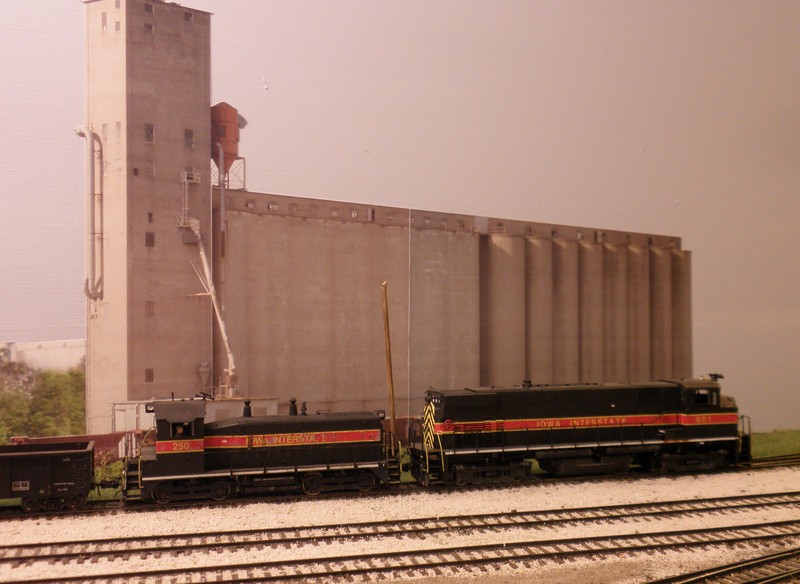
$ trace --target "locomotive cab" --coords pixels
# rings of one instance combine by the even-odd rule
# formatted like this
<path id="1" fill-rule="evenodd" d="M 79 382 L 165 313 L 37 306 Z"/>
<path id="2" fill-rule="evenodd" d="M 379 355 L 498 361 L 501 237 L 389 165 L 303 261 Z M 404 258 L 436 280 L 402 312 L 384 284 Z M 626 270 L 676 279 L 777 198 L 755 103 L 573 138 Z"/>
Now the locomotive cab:
<path id="1" fill-rule="evenodd" d="M 174 400 L 156 401 L 148 405 L 148 411 L 155 413 L 156 435 L 155 448 L 151 447 L 150 456 L 144 456 L 146 452 L 142 452 L 147 474 L 157 475 L 174 474 L 196 474 L 205 471 L 204 454 L 204 434 L 205 400 Z"/>

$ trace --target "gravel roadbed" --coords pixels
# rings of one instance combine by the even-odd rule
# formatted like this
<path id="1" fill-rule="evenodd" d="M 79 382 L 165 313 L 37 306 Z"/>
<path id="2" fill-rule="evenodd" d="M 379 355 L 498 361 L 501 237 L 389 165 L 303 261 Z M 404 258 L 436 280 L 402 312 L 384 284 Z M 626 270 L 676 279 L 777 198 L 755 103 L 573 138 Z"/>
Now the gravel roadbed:
<path id="1" fill-rule="evenodd" d="M 524 510 L 540 510 L 753 494 L 800 490 L 800 467 L 715 474 L 565 482 L 536 481 L 513 487 L 444 493 L 420 491 L 394 493 L 357 500 L 306 500 L 294 502 L 261 502 L 226 508 L 165 510 L 107 515 L 6 521 L 3 526 L 3 545 L 107 538 L 315 525 Z M 745 546 L 719 551 L 675 552 L 569 561 L 562 564 L 542 565 L 525 572 L 493 569 L 455 578 L 417 578 L 420 584 L 479 581 L 483 584 L 513 582 L 586 583 L 637 583 L 763 554 L 780 547 Z M 425 540 L 430 548 L 533 539 L 549 539 L 733 525 L 743 523 L 800 519 L 800 510 L 792 507 L 725 515 L 708 514 L 688 519 L 634 520 L 587 526 L 577 524 L 532 530 L 521 529 L 492 532 L 441 533 Z M 414 549 L 421 541 L 391 538 L 375 542 L 342 541 L 316 549 L 319 556 Z M 307 556 L 308 549 L 294 547 L 286 549 L 234 550 L 209 554 L 209 563 L 234 563 L 259 558 L 265 562 Z M 153 568 L 156 561 L 163 567 L 192 567 L 203 564 L 204 557 L 193 554 L 132 559 L 125 562 L 129 570 Z M 113 572 L 112 559 L 105 559 L 57 568 L 60 575 Z M 0 567 L 0 580 L 52 576 L 52 566 L 47 573 L 37 573 L 37 567 L 24 565 Z"/>

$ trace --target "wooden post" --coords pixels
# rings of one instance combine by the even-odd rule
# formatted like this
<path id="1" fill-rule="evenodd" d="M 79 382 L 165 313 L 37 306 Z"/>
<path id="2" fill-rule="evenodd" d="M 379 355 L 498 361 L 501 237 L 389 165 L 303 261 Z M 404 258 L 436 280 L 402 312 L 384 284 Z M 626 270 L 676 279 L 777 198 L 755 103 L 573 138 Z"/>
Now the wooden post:
<path id="1" fill-rule="evenodd" d="M 396 424 L 395 405 L 392 366 L 391 349 L 389 325 L 388 303 L 387 296 L 387 282 L 385 281 L 381 285 L 382 291 L 383 311 L 386 353 L 387 379 L 390 407 L 390 430 L 392 435 L 391 440 L 391 445 L 392 455 L 396 454 L 395 450 Z"/>

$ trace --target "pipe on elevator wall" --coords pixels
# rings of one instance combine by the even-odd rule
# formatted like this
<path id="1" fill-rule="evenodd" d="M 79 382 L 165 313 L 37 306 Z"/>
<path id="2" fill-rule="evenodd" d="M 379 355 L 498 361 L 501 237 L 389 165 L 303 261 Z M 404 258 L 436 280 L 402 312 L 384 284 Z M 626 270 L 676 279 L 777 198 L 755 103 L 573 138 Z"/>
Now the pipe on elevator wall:
<path id="1" fill-rule="evenodd" d="M 220 228 L 223 240 L 223 244 L 224 246 L 225 224 L 226 224 L 225 217 L 225 185 L 227 173 L 225 170 L 225 162 L 223 145 L 219 142 L 215 142 L 216 145 L 219 151 L 220 163 L 218 169 L 218 186 L 220 189 Z"/>
<path id="2" fill-rule="evenodd" d="M 103 151 L 102 142 L 99 136 L 86 126 L 79 126 L 74 130 L 77 135 L 84 138 L 86 143 L 86 220 L 86 239 L 85 262 L 86 277 L 84 281 L 84 293 L 87 298 L 94 301 L 100 300 L 103 296 L 102 267 L 102 204 L 103 186 L 102 171 Z M 96 183 L 95 142 L 97 146 L 101 170 L 98 189 Z M 96 250 L 98 235 L 100 241 L 101 251 L 99 277 L 97 275 L 97 257 Z M 96 219 L 98 206 L 100 210 L 100 231 L 96 232 Z"/>

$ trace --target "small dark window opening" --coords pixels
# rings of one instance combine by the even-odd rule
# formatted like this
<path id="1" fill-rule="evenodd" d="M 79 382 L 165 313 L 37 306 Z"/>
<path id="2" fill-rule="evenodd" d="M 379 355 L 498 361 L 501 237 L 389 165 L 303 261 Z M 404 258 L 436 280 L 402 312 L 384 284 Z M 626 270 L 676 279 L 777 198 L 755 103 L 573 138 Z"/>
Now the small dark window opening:
<path id="1" fill-rule="evenodd" d="M 193 20 L 193 14 L 190 12 L 184 12 L 184 21 L 187 22 L 192 22 Z"/>
<path id="2" fill-rule="evenodd" d="M 153 232 L 146 232 L 145 236 L 145 242 L 147 247 L 154 247 L 155 243 L 155 233 Z"/>
<path id="3" fill-rule="evenodd" d="M 217 137 L 224 138 L 226 135 L 226 127 L 223 125 L 219 125 L 216 127 L 217 133 Z"/>
<path id="4" fill-rule="evenodd" d="M 144 135 L 145 143 L 152 144 L 154 143 L 154 124 L 148 124 L 150 123 L 144 125 Z"/>
<path id="5" fill-rule="evenodd" d="M 694 403 L 698 405 L 715 405 L 718 403 L 716 391 L 705 389 L 700 390 L 696 390 L 694 393 Z"/>
<path id="6" fill-rule="evenodd" d="M 154 316 L 155 314 L 155 302 L 152 300 L 147 300 L 149 301 L 145 301 L 145 316 Z"/>
<path id="7" fill-rule="evenodd" d="M 147 34 L 153 36 L 154 34 L 154 25 L 150 23 L 146 23 L 145 25 L 144 23 L 144 28 L 145 34 Z"/>
<path id="8" fill-rule="evenodd" d="M 192 423 L 171 423 L 171 437 L 175 438 L 186 437 L 191 437 L 193 433 Z"/>
<path id="9" fill-rule="evenodd" d="M 146 368 L 148 369 L 145 369 L 145 381 L 146 383 L 150 383 L 154 382 L 154 369 L 150 368 Z"/>
<path id="10" fill-rule="evenodd" d="M 147 13 L 152 14 L 153 12 L 153 4 L 149 3 L 145 3 L 144 6 L 144 12 Z"/>
<path id="11" fill-rule="evenodd" d="M 148 212 L 147 217 L 148 215 L 148 223 L 153 223 L 153 214 L 152 212 Z"/>
<path id="12" fill-rule="evenodd" d="M 188 148 L 193 148 L 194 146 L 194 135 L 193 130 L 189 129 L 185 129 L 185 146 Z"/>

